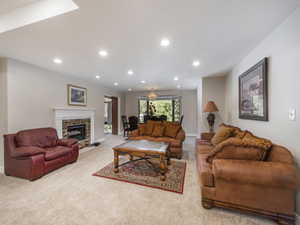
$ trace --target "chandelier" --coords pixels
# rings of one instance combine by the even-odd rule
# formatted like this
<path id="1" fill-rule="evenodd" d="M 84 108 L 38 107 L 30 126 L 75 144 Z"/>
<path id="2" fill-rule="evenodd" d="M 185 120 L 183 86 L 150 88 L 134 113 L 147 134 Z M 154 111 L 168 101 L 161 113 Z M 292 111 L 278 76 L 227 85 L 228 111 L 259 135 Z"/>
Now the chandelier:
<path id="1" fill-rule="evenodd" d="M 148 94 L 148 98 L 151 100 L 156 99 L 158 96 L 153 90 Z"/>

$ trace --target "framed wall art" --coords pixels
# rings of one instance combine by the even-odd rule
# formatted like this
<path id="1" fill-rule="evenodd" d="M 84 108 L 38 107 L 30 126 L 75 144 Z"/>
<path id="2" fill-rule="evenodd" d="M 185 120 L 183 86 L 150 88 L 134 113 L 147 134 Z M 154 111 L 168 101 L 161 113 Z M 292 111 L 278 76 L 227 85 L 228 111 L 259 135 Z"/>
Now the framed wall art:
<path id="1" fill-rule="evenodd" d="M 241 75 L 239 77 L 239 118 L 242 119 L 255 120 L 264 121 L 268 121 L 268 60 L 266 57 Z"/>
<path id="2" fill-rule="evenodd" d="M 87 89 L 82 87 L 72 85 L 68 85 L 68 104 L 74 106 L 86 106 L 87 104 Z"/>

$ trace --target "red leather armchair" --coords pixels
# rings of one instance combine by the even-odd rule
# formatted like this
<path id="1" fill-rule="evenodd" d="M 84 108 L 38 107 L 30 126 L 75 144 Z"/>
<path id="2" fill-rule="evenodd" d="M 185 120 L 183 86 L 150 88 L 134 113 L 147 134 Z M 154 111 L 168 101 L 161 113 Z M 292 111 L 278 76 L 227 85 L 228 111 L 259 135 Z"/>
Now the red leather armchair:
<path id="1" fill-rule="evenodd" d="M 5 174 L 9 176 L 13 176 L 27 179 L 32 181 L 52 171 L 70 163 L 76 162 L 79 154 L 79 145 L 77 139 L 58 139 L 56 130 L 52 128 L 39 128 L 41 129 L 36 129 L 20 131 L 16 134 L 12 134 L 4 135 L 4 148 L 5 146 L 4 154 Z"/>

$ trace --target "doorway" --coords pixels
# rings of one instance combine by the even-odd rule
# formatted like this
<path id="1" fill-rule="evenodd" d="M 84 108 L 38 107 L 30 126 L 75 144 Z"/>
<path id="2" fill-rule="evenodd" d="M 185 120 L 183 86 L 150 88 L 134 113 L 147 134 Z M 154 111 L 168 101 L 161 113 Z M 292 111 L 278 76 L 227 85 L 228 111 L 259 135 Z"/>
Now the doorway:
<path id="1" fill-rule="evenodd" d="M 104 133 L 107 134 L 111 134 L 118 135 L 118 97 L 106 96 L 104 98 Z"/>

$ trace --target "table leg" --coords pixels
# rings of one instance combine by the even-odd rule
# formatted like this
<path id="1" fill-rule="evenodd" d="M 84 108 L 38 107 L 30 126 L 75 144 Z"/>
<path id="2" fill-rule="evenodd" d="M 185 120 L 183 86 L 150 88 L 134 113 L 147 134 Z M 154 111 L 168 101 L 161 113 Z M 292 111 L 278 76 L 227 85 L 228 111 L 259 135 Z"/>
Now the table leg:
<path id="1" fill-rule="evenodd" d="M 116 151 L 114 151 L 114 173 L 118 173 L 119 171 L 119 167 L 118 169 L 119 165 L 119 153 Z"/>
<path id="2" fill-rule="evenodd" d="M 167 157 L 167 164 L 168 166 L 171 165 L 170 152 L 168 150 Z"/>
<path id="3" fill-rule="evenodd" d="M 131 162 L 134 158 L 132 155 L 129 155 L 129 159 Z"/>
<path id="4" fill-rule="evenodd" d="M 165 156 L 161 155 L 160 158 L 160 166 L 161 178 L 159 178 L 163 181 L 167 180 L 166 179 L 166 174 L 165 176 L 166 172 L 166 169 Z"/>

